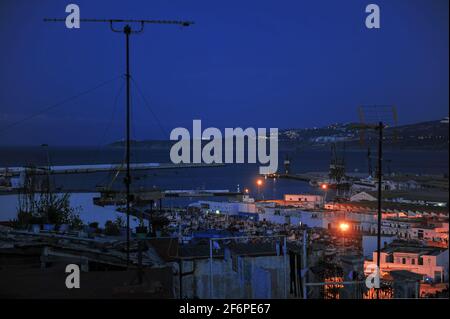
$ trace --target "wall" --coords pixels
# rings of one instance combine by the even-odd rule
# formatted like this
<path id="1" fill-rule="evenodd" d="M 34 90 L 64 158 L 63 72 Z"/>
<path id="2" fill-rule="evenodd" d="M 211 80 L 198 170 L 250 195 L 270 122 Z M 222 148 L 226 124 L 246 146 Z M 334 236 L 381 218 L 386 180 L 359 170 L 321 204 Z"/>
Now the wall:
<path id="1" fill-rule="evenodd" d="M 448 273 L 448 262 L 447 260 L 447 271 L 444 267 L 437 264 L 437 256 L 422 255 L 423 265 L 418 265 L 418 259 L 419 255 L 414 253 L 406 253 L 396 252 L 393 254 L 394 262 L 386 262 L 386 258 L 388 254 L 381 252 L 381 271 L 398 270 L 406 270 L 429 277 L 434 279 L 435 275 L 435 271 L 440 271 L 444 275 L 444 279 L 448 277 L 444 274 Z M 377 252 L 376 254 L 376 250 L 373 254 L 373 261 L 365 261 L 365 266 L 376 261 Z M 448 260 L 448 249 L 446 253 L 442 254 L 443 256 L 439 259 L 444 265 L 443 261 L 446 255 Z M 402 258 L 405 258 L 406 263 L 404 265 L 402 262 Z M 411 262 L 414 258 L 414 264 Z"/>
<path id="2" fill-rule="evenodd" d="M 238 271 L 233 270 L 233 263 L 232 258 L 224 259 L 213 259 L 213 275 L 214 279 L 213 284 L 214 298 L 229 298 L 240 299 L 267 296 L 267 291 L 261 291 L 265 286 L 270 285 L 270 298 L 284 298 L 284 256 L 263 256 L 259 257 L 240 257 Z M 196 268 L 193 276 L 187 276 L 183 278 L 183 296 L 189 298 L 210 298 L 210 266 L 209 259 L 196 260 Z M 260 279 L 267 278 L 270 282 L 255 284 L 253 278 L 259 274 Z M 184 273 L 192 269 L 192 262 L 184 262 L 183 267 Z M 287 267 L 286 279 L 289 275 L 289 261 Z"/>

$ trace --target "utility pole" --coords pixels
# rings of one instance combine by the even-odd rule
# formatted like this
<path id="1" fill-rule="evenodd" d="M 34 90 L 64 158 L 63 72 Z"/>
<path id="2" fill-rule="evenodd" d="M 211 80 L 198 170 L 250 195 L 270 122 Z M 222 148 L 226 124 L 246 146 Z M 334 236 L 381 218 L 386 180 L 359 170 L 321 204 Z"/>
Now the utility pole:
<path id="1" fill-rule="evenodd" d="M 383 131 L 390 119 L 395 128 L 397 121 L 397 114 L 395 106 L 387 105 L 375 105 L 371 106 L 361 106 L 359 110 L 361 125 L 354 126 L 361 131 L 361 141 L 363 142 L 365 130 L 372 130 L 378 132 L 378 152 L 376 176 L 378 184 L 377 191 L 377 261 L 376 261 L 378 276 L 381 275 L 381 235 L 382 226 L 381 228 L 382 220 L 382 195 L 383 169 L 382 165 L 383 161 Z M 371 168 L 370 145 L 369 147 L 368 155 L 369 165 L 369 171 Z M 379 300 L 381 291 L 381 287 L 376 289 L 376 296 Z"/>
<path id="2" fill-rule="evenodd" d="M 302 244 L 303 250 L 302 254 L 303 258 L 302 257 L 303 264 L 302 262 L 301 276 L 302 286 L 303 290 L 302 291 L 303 299 L 307 299 L 307 286 L 306 288 L 307 282 L 308 261 L 307 258 L 307 244 L 308 238 L 307 229 L 304 229 L 303 234 L 303 240 Z"/>
<path id="3" fill-rule="evenodd" d="M 378 124 L 378 131 L 379 135 L 378 146 L 378 188 L 377 219 L 377 228 L 378 226 L 377 233 L 377 267 L 378 275 L 381 275 L 381 262 L 380 264 L 381 258 L 381 234 L 382 212 L 382 177 L 383 173 L 382 168 L 382 155 L 383 133 L 383 123 L 380 121 Z M 381 298 L 380 297 L 380 288 L 377 289 L 377 299 Z"/>
<path id="4" fill-rule="evenodd" d="M 80 22 L 90 22 L 109 23 L 111 31 L 118 33 L 124 33 L 126 41 L 126 119 L 126 177 L 123 179 L 126 187 L 126 194 L 127 236 L 126 235 L 127 243 L 127 249 L 126 253 L 127 257 L 127 266 L 129 266 L 130 260 L 130 207 L 133 200 L 131 193 L 130 153 L 130 133 L 131 129 L 130 116 L 130 80 L 131 76 L 130 72 L 129 53 L 129 38 L 131 34 L 137 34 L 143 32 L 145 24 L 166 24 L 179 25 L 184 27 L 192 25 L 194 23 L 190 21 L 164 20 L 144 20 L 122 19 L 79 19 Z M 44 19 L 44 22 L 65 22 L 67 19 L 57 18 L 55 19 Z M 115 23 L 126 23 L 122 30 L 113 28 Z M 136 30 L 132 30 L 131 24 L 139 24 L 140 28 Z"/>
<path id="5" fill-rule="evenodd" d="M 384 125 L 382 121 L 377 124 L 369 124 L 357 125 L 353 127 L 363 130 L 370 129 L 378 131 L 378 150 L 377 167 L 376 174 L 378 186 L 377 189 L 377 270 L 379 275 L 381 272 L 380 265 L 381 267 L 381 261 L 380 257 L 381 251 L 381 234 L 382 212 L 382 178 L 383 174 L 382 165 L 383 157 L 382 153 L 383 149 L 382 147 L 383 141 L 383 133 Z M 377 289 L 377 298 L 379 298 L 380 290 L 381 289 Z M 369 162 L 370 160 L 370 156 L 368 156 Z"/>
<path id="6" fill-rule="evenodd" d="M 50 176 L 51 166 L 49 151 L 49 147 L 48 144 L 42 144 L 41 147 L 45 148 L 47 165 L 46 167 L 45 184 L 45 213 L 46 223 L 49 223 L 49 211 L 52 199 L 51 188 Z"/>
<path id="7" fill-rule="evenodd" d="M 130 79 L 129 56 L 129 37 L 131 33 L 131 27 L 127 24 L 123 29 L 126 39 L 126 176 L 124 181 L 126 188 L 126 215 L 127 219 L 126 223 L 127 227 L 127 232 L 126 236 L 127 242 L 127 266 L 129 265 L 130 243 L 130 205 L 132 200 L 130 192 L 131 184 L 130 161 L 130 97 Z"/>

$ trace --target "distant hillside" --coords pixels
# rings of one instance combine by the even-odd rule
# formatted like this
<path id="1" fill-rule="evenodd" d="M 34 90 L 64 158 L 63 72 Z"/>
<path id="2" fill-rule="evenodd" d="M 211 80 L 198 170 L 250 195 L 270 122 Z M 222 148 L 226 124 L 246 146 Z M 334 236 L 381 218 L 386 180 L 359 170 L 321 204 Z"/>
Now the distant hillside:
<path id="1" fill-rule="evenodd" d="M 320 128 L 306 128 L 288 129 L 280 130 L 279 135 L 279 147 L 281 151 L 285 150 L 306 149 L 320 149 L 329 148 L 332 143 L 344 145 L 349 149 L 361 149 L 361 147 L 375 146 L 378 140 L 377 132 L 368 130 L 362 132 L 354 128 L 357 123 L 348 123 L 346 124 L 335 124 Z M 449 150 L 449 128 L 448 119 L 446 119 L 386 128 L 384 136 L 384 147 L 387 149 L 394 148 L 398 149 L 437 150 Z M 160 150 L 169 149 L 176 142 L 165 140 L 145 140 L 143 141 L 132 141 L 132 146 Z M 109 145 L 113 147 L 124 147 L 124 141 L 120 141 Z"/>
<path id="2" fill-rule="evenodd" d="M 280 141 L 287 142 L 303 147 L 310 148 L 319 148 L 328 147 L 331 143 L 345 144 L 347 148 L 361 148 L 362 145 L 368 146 L 372 146 L 376 144 L 378 140 L 378 132 L 371 130 L 367 130 L 361 131 L 354 128 L 357 123 L 350 123 L 346 124 L 335 124 L 323 128 L 283 130 L 280 134 Z M 448 120 L 439 120 L 386 128 L 384 132 L 384 146 L 389 149 L 394 147 L 397 149 L 429 149 L 444 150 L 449 148 L 449 127 Z"/>
<path id="3" fill-rule="evenodd" d="M 171 147 L 175 142 L 176 141 L 164 140 L 150 140 L 136 141 L 132 140 L 131 143 L 132 147 L 145 148 L 157 150 L 161 150 L 170 149 Z M 108 145 L 108 146 L 113 147 L 124 147 L 125 145 L 125 141 L 118 141 Z"/>

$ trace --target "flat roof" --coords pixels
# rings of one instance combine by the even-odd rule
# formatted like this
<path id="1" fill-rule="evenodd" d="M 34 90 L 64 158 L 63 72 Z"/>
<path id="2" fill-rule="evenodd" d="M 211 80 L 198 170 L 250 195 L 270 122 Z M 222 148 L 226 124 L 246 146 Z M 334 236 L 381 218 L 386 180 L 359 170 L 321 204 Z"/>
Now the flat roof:
<path id="1" fill-rule="evenodd" d="M 383 198 L 388 199 L 401 198 L 409 200 L 419 200 L 439 202 L 449 202 L 449 191 L 433 190 L 432 191 L 425 189 L 419 189 L 417 190 L 405 190 L 383 191 Z M 367 193 L 373 196 L 377 197 L 377 192 L 371 191 L 367 191 Z"/>
<path id="2" fill-rule="evenodd" d="M 446 250 L 446 249 L 442 248 L 423 246 L 416 245 L 405 243 L 399 243 L 394 242 L 389 245 L 381 250 L 382 252 L 389 253 L 412 253 L 420 255 L 436 256 Z"/>
<path id="3" fill-rule="evenodd" d="M 382 204 L 382 210 L 384 211 L 388 210 L 407 211 L 415 211 L 431 213 L 443 213 L 448 215 L 449 211 L 448 207 L 429 206 L 423 205 L 409 204 L 393 202 L 383 201 Z M 376 201 L 362 201 L 360 202 L 345 202 L 335 203 L 344 206 L 359 207 L 363 207 L 374 210 L 377 209 L 377 205 L 378 205 Z"/>

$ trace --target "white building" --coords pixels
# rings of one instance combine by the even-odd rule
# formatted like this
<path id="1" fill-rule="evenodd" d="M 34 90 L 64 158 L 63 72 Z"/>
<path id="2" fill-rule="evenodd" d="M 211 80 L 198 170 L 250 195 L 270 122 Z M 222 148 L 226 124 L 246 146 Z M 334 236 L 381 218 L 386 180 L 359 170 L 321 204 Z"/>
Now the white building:
<path id="1" fill-rule="evenodd" d="M 395 270 L 407 270 L 422 275 L 424 279 L 429 279 L 436 283 L 444 282 L 448 282 L 449 254 L 447 249 L 413 246 L 406 246 L 403 243 L 398 245 L 394 243 L 385 248 L 381 251 L 380 262 L 381 260 L 380 267 L 382 272 L 387 272 Z M 365 260 L 365 267 L 377 260 L 377 252 L 374 250 L 372 261 Z"/>
<path id="2" fill-rule="evenodd" d="M 375 201 L 378 199 L 375 197 L 368 193 L 363 191 L 364 192 L 361 192 L 357 193 L 350 197 L 350 201 L 354 202 L 367 201 Z"/>
<path id="3" fill-rule="evenodd" d="M 408 231 L 409 238 L 421 240 L 430 243 L 442 244 L 444 246 L 448 246 L 449 225 L 448 221 L 446 222 L 432 223 L 425 225 L 419 225 L 411 227 Z"/>
<path id="4" fill-rule="evenodd" d="M 259 220 L 279 224 L 304 225 L 311 228 L 316 227 L 322 228 L 326 228 L 328 223 L 326 216 L 331 215 L 327 212 L 319 211 L 311 211 L 298 208 L 276 206 L 274 205 L 264 205 L 259 208 L 260 215 Z"/>
<path id="5" fill-rule="evenodd" d="M 286 204 L 286 205 L 299 206 L 306 209 L 315 209 L 323 207 L 324 201 L 324 197 L 321 195 L 299 194 L 285 194 L 284 196 L 284 200 Z"/>
<path id="6" fill-rule="evenodd" d="M 256 204 L 252 198 L 248 197 L 244 197 L 244 201 L 234 201 L 230 202 L 224 201 L 223 202 L 217 201 L 200 201 L 193 203 L 188 206 L 192 207 L 196 207 L 200 209 L 204 213 L 212 213 L 232 215 L 237 215 L 240 213 L 256 213 L 258 212 Z"/>

